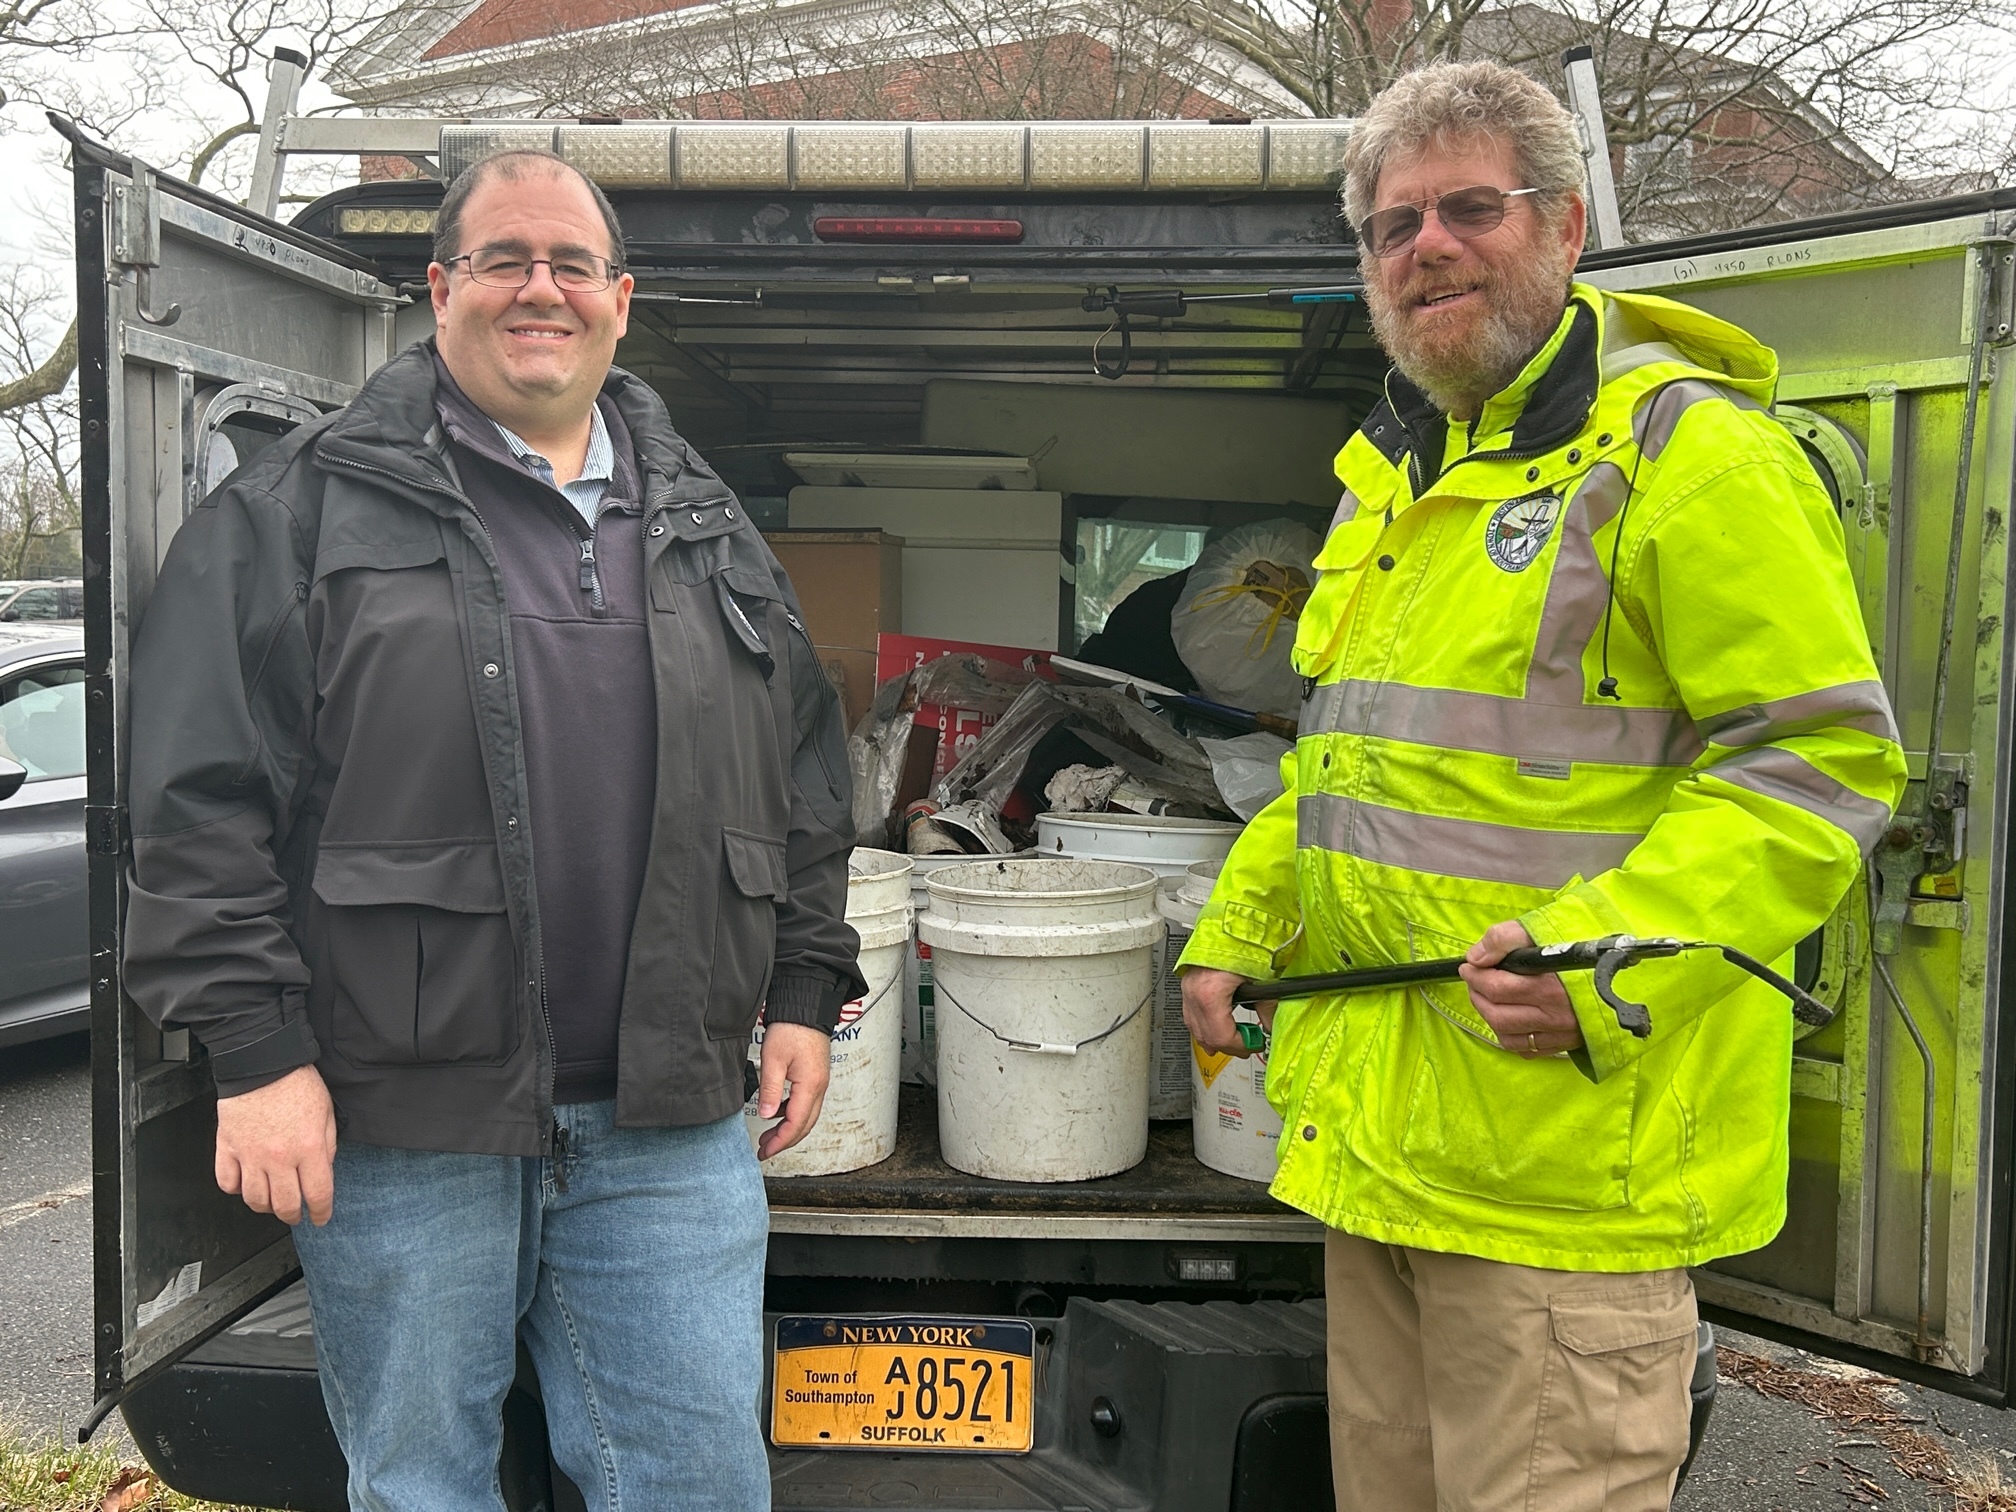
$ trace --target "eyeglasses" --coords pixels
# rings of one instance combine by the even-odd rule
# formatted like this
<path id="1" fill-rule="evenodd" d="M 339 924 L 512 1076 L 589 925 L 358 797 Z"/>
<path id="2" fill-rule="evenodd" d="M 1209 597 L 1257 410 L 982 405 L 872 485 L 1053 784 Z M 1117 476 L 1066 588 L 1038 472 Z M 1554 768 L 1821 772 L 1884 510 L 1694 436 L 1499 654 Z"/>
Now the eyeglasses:
<path id="1" fill-rule="evenodd" d="M 1479 185 L 1376 211 L 1367 216 L 1359 228 L 1360 246 L 1377 258 L 1396 256 L 1410 247 L 1423 227 L 1426 209 L 1433 208 L 1442 226 L 1453 236 L 1466 241 L 1488 234 L 1503 222 L 1509 200 L 1542 192 L 1532 187 L 1506 191 L 1490 185 Z"/>
<path id="2" fill-rule="evenodd" d="M 564 292 L 595 292 L 607 289 L 621 271 L 619 263 L 590 253 L 569 253 L 557 258 L 531 258 L 505 248 L 480 248 L 473 252 L 445 260 L 444 266 L 452 267 L 456 263 L 465 263 L 473 282 L 495 288 L 521 288 L 530 283 L 535 267 L 546 264 L 555 285 Z"/>

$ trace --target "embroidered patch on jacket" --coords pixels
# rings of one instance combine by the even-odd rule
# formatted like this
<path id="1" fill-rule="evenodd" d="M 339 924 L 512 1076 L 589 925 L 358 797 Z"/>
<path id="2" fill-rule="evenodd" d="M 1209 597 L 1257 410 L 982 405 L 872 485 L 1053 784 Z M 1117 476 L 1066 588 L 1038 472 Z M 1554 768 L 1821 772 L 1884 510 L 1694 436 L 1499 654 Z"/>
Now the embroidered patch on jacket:
<path id="1" fill-rule="evenodd" d="M 1557 494 L 1542 492 L 1506 501 L 1492 513 L 1486 527 L 1485 546 L 1490 560 L 1502 570 L 1513 573 L 1522 572 L 1537 559 L 1553 532 L 1562 512 L 1562 499 Z"/>

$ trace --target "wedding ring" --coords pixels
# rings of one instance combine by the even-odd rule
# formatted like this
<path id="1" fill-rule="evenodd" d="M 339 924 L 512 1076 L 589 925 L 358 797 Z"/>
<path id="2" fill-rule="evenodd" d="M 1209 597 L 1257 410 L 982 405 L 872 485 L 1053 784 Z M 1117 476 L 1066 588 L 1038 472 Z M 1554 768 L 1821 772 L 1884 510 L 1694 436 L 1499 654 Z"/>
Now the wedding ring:
<path id="1" fill-rule="evenodd" d="M 1529 1053 L 1537 1053 L 1537 1040 L 1536 1033 L 1529 1033 L 1528 1037 L 1529 1043 Z"/>

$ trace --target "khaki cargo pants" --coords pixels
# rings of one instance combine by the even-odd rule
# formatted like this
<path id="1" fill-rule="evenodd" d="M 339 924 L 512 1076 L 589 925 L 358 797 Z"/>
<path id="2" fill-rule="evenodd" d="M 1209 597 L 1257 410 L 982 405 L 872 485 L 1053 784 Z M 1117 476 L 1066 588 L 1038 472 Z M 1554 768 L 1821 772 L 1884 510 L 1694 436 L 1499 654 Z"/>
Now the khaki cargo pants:
<path id="1" fill-rule="evenodd" d="M 1330 1432 L 1338 1512 L 1665 1512 L 1686 1450 L 1697 1315 L 1693 1288 L 1685 1269 L 1627 1274 L 1555 1271 L 1376 1243 L 1332 1230 L 1326 1244 Z"/>

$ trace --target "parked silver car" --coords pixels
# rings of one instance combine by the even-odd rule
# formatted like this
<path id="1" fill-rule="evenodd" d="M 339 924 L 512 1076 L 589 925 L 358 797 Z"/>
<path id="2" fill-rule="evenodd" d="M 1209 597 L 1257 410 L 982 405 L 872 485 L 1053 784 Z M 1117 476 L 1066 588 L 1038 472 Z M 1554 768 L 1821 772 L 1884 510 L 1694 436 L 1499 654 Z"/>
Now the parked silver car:
<path id="1" fill-rule="evenodd" d="M 78 627 L 0 623 L 0 1047 L 84 1029 L 88 1024 L 86 851 L 84 846 L 85 764 L 84 636 Z"/>
<path id="2" fill-rule="evenodd" d="M 83 615 L 83 585 L 80 579 L 52 581 L 17 581 L 0 583 L 0 623 L 66 621 L 81 622 Z"/>

